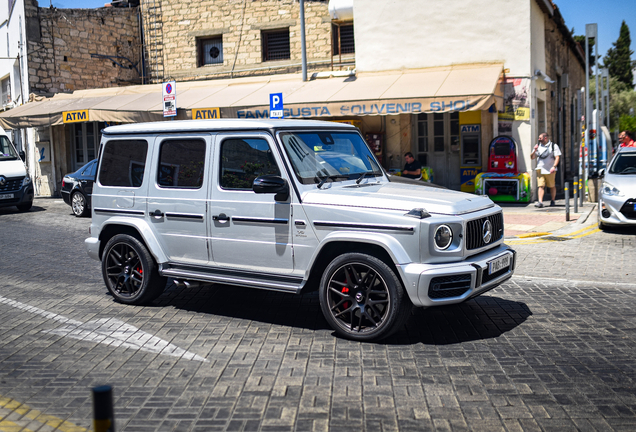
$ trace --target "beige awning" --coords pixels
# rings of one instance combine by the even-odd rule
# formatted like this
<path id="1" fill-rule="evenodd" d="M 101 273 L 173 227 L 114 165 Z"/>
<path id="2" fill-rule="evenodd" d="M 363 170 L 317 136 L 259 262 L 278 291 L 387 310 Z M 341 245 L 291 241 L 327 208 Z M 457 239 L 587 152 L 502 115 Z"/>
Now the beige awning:
<path id="1" fill-rule="evenodd" d="M 503 64 L 470 64 L 413 70 L 376 73 L 360 73 L 356 75 L 313 79 L 305 82 L 296 74 L 176 83 L 176 94 L 178 119 L 189 119 L 193 109 L 219 108 L 222 118 L 269 118 L 269 94 L 282 92 L 286 118 L 348 117 L 352 116 L 480 110 L 489 109 L 494 103 L 500 111 L 503 100 L 499 83 L 503 70 Z M 0 114 L 0 125 L 9 129 L 64 124 L 63 113 L 84 110 L 88 115 L 88 120 L 124 123 L 155 121 L 163 121 L 161 84 L 82 90 L 67 94 L 58 94 L 44 101 L 28 103 Z"/>

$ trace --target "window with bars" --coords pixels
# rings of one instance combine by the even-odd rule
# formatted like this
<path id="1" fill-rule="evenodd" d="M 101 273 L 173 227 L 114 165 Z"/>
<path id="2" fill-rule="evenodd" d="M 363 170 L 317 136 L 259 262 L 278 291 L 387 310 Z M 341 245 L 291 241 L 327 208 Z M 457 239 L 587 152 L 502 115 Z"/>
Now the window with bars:
<path id="1" fill-rule="evenodd" d="M 275 30 L 262 32 L 262 45 L 263 61 L 283 60 L 290 59 L 290 49 L 289 28 Z"/>
<path id="2" fill-rule="evenodd" d="M 197 39 L 198 59 L 198 66 L 219 64 L 223 64 L 223 45 L 222 36 L 218 36 L 214 37 Z"/>
<path id="3" fill-rule="evenodd" d="M 354 28 L 352 23 L 348 24 L 340 24 L 342 25 L 332 24 L 333 44 L 333 55 L 346 54 L 351 54 L 355 53 Z"/>

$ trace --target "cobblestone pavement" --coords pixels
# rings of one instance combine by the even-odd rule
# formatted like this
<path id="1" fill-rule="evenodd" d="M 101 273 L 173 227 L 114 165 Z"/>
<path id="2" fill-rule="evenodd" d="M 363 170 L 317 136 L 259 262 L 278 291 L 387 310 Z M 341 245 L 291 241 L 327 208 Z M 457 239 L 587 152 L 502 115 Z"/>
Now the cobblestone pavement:
<path id="1" fill-rule="evenodd" d="M 30 213 L 0 209 L 0 430 L 79 430 L 91 428 L 91 387 L 103 384 L 113 385 L 117 431 L 285 431 L 342 430 L 389 431 L 393 430 L 500 431 L 636 430 L 636 282 L 633 277 L 636 231 L 601 232 L 568 241 L 518 245 L 518 273 L 508 284 L 461 305 L 415 311 L 404 329 L 382 343 L 358 343 L 336 338 L 323 319 L 315 293 L 299 296 L 223 286 L 183 289 L 172 286 L 150 307 L 136 307 L 115 303 L 104 288 L 99 263 L 88 258 L 82 245 L 91 219 L 71 217 L 70 208 L 58 200 L 39 199 Z M 132 335 L 127 345 L 104 337 L 93 337 L 102 327 L 119 323 Z M 26 415 L 19 404 L 42 416 Z"/>

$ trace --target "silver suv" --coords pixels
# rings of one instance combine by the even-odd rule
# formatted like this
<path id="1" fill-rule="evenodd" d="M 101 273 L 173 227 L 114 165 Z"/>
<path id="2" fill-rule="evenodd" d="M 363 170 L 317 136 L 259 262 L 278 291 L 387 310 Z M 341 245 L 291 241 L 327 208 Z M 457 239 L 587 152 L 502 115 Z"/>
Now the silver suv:
<path id="1" fill-rule="evenodd" d="M 404 324 L 413 306 L 426 307 L 459 303 L 486 292 L 512 277 L 516 254 L 504 244 L 502 210 L 488 198 L 417 184 L 398 183 L 384 172 L 356 127 L 330 122 L 287 120 L 213 120 L 209 121 L 177 121 L 108 127 L 104 130 L 99 155 L 99 166 L 93 192 L 91 237 L 85 240 L 89 256 L 102 262 L 102 272 L 107 288 L 120 303 L 145 304 L 162 294 L 168 277 L 183 285 L 195 282 L 216 282 L 297 294 L 317 289 L 324 317 L 337 333 L 354 340 L 370 340 L 386 337 Z"/>

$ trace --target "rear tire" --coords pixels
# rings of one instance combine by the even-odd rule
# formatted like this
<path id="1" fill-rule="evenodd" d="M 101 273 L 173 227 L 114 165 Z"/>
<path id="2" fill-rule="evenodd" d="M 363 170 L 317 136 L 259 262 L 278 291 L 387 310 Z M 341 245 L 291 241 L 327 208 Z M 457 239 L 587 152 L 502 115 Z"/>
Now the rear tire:
<path id="1" fill-rule="evenodd" d="M 87 202 L 85 196 L 80 192 L 75 192 L 71 197 L 71 207 L 73 212 L 76 217 L 84 217 L 87 213 Z"/>
<path id="2" fill-rule="evenodd" d="M 369 341 L 385 338 L 401 328 L 409 317 L 412 308 L 412 304 L 400 280 L 392 269 L 383 261 L 373 256 L 362 253 L 346 253 L 335 258 L 324 271 L 319 288 L 319 295 L 322 312 L 333 329 L 342 336 L 356 341 Z"/>
<path id="3" fill-rule="evenodd" d="M 147 304 L 161 295 L 166 285 L 167 278 L 159 275 L 156 262 L 143 243 L 136 238 L 125 234 L 118 234 L 110 239 L 107 243 L 102 256 L 102 272 L 105 283 L 109 291 L 118 302 L 137 305 Z"/>

